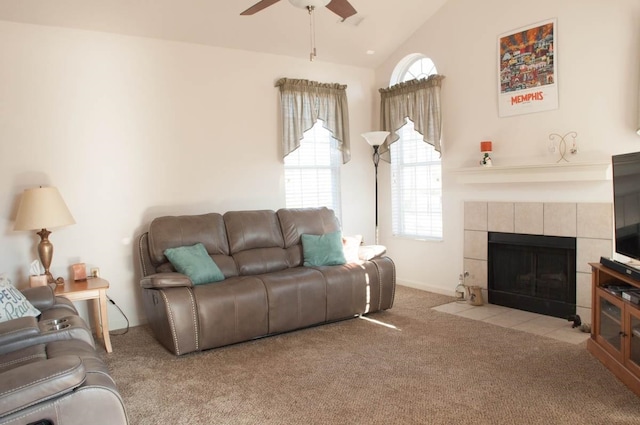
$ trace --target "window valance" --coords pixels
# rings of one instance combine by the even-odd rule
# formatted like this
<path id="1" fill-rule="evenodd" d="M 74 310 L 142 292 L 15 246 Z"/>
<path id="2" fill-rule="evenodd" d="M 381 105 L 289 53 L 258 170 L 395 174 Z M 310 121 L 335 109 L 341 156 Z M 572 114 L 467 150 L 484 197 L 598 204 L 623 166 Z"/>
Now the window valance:
<path id="1" fill-rule="evenodd" d="M 441 152 L 441 114 L 440 91 L 441 83 L 445 76 L 434 74 L 425 79 L 412 80 L 394 85 L 388 88 L 380 89 L 381 97 L 381 120 L 382 130 L 391 132 L 384 144 L 380 146 L 379 153 L 383 154 L 389 151 L 390 145 L 399 139 L 396 132 L 406 124 L 405 119 L 408 118 L 413 121 L 415 130 L 422 134 L 425 142 L 431 144 L 437 152 Z"/>
<path id="2" fill-rule="evenodd" d="M 350 159 L 349 123 L 348 112 L 348 105 L 346 91 L 347 86 L 334 83 L 321 83 L 313 81 L 298 79 L 281 78 L 275 84 L 280 90 L 283 126 L 283 157 L 287 155 L 299 147 L 305 131 L 310 130 L 318 119 L 322 120 L 324 128 L 330 131 L 333 137 L 337 142 L 337 146 L 342 154 L 342 162 L 347 163 Z"/>

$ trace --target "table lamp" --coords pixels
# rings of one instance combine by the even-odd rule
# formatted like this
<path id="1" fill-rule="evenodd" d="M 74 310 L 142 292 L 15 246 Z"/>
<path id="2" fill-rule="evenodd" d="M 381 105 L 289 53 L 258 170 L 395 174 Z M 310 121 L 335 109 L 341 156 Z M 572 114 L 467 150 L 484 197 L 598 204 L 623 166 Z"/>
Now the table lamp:
<path id="1" fill-rule="evenodd" d="M 45 270 L 48 282 L 53 282 L 55 281 L 50 271 L 53 253 L 53 246 L 48 237 L 51 232 L 46 228 L 53 228 L 76 224 L 67 206 L 56 187 L 41 187 L 36 188 L 26 189 L 23 194 L 17 212 L 14 230 L 41 230 L 37 233 L 41 239 L 38 245 L 38 252 L 40 260 Z"/>

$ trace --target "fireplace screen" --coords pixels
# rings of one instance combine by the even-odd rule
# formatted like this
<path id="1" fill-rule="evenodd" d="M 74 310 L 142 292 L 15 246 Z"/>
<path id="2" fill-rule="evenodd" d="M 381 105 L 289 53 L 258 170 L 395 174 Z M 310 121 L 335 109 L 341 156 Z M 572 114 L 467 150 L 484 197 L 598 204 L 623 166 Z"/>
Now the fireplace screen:
<path id="1" fill-rule="evenodd" d="M 576 308 L 576 238 L 490 232 L 488 239 L 488 295 L 490 303 L 562 318 L 575 314 Z"/>

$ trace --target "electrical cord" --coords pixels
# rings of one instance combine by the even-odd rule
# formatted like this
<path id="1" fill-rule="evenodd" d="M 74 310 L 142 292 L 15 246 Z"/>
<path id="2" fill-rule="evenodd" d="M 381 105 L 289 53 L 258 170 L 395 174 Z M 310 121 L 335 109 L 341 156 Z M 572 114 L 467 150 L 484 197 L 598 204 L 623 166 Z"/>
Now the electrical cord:
<path id="1" fill-rule="evenodd" d="M 127 317 L 118 305 L 107 295 L 107 298 L 110 303 L 114 305 L 125 319 L 127 324 L 125 330 L 122 332 L 109 332 L 109 335 L 115 336 L 122 335 L 126 334 L 129 330 L 130 326 L 129 321 Z"/>

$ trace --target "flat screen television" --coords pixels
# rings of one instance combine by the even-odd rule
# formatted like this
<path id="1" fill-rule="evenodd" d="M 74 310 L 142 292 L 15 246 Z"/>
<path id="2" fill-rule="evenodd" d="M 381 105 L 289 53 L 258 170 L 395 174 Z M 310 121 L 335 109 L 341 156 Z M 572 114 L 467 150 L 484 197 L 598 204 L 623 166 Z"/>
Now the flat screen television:
<path id="1" fill-rule="evenodd" d="M 615 252 L 629 259 L 621 259 L 620 261 L 636 268 L 640 266 L 640 152 L 612 155 L 612 169 L 614 204 L 615 244 Z"/>

